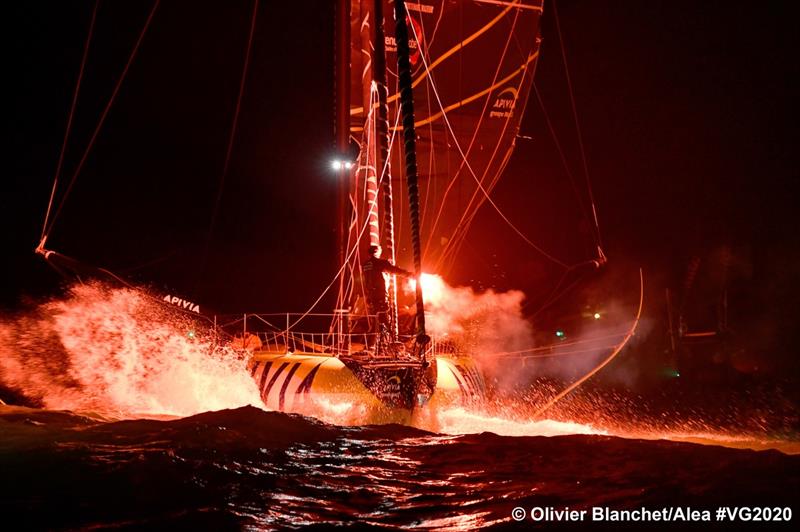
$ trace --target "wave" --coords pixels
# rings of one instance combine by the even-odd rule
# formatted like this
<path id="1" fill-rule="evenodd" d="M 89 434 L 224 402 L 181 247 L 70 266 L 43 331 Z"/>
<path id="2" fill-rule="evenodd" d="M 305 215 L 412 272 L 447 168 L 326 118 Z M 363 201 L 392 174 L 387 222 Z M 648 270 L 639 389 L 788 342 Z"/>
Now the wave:
<path id="1" fill-rule="evenodd" d="M 390 529 L 417 527 L 441 530 L 494 529 L 514 526 L 510 511 L 515 507 L 623 508 L 685 506 L 700 509 L 721 505 L 792 506 L 800 484 L 800 458 L 772 450 L 759 452 L 677 442 L 635 440 L 597 434 L 549 436 L 504 436 L 488 432 L 457 435 L 437 434 L 401 425 L 341 427 L 301 416 L 245 407 L 203 413 L 181 418 L 110 421 L 74 413 L 0 406 L 0 467 L 5 471 L 0 496 L 6 517 L 34 528 L 184 528 L 247 529 L 343 526 L 356 523 Z"/>

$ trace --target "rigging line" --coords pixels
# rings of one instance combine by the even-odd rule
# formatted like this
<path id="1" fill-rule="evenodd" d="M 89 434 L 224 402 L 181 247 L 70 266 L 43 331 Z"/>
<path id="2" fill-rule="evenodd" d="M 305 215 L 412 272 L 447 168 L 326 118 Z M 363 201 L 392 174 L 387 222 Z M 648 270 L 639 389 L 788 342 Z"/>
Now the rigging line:
<path id="1" fill-rule="evenodd" d="M 531 317 L 532 318 L 538 315 L 549 303 L 553 298 L 562 284 L 566 279 L 571 269 L 565 269 L 562 273 L 554 287 L 549 293 L 544 301 L 545 301 L 533 314 Z M 529 301 L 522 306 L 521 311 L 526 309 L 533 303 Z"/>
<path id="2" fill-rule="evenodd" d="M 138 264 L 133 265 L 120 270 L 122 273 L 129 274 L 135 271 L 144 269 L 164 261 L 178 253 L 183 251 L 189 247 L 188 245 L 182 245 L 154 258 L 152 258 Z"/>
<path id="3" fill-rule="evenodd" d="M 110 276 L 129 289 L 137 291 L 141 293 L 147 298 L 165 307 L 180 311 L 182 313 L 193 317 L 202 319 L 209 323 L 213 323 L 213 320 L 207 316 L 181 308 L 180 306 L 169 303 L 165 303 L 164 300 L 152 295 L 145 289 L 137 286 L 129 282 L 107 269 L 98 267 L 97 270 Z"/>
<path id="4" fill-rule="evenodd" d="M 530 316 L 531 320 L 535 319 L 538 315 L 565 295 L 584 279 L 586 275 L 585 272 L 580 275 L 571 283 L 558 293 L 554 290 L 549 300 L 548 300 Z M 566 271 L 565 274 L 572 270 L 572 268 Z"/>
<path id="5" fill-rule="evenodd" d="M 319 296 L 312 304 L 307 311 L 302 314 L 296 321 L 286 328 L 287 332 L 292 329 L 309 315 L 336 282 L 343 273 L 355 251 L 359 249 L 356 244 L 350 252 L 330 283 L 322 292 Z M 360 240 L 367 228 L 370 226 L 368 217 L 360 230 L 358 240 Z M 380 182 L 382 182 L 382 177 Z"/>
<path id="6" fill-rule="evenodd" d="M 516 27 L 519 16 L 519 10 L 515 14 L 509 33 L 509 37 L 506 40 L 492 80 L 490 86 L 493 87 L 497 86 L 497 79 L 499 75 Z M 466 161 L 466 157 L 454 174 L 444 194 L 431 230 L 432 235 L 437 227 L 443 211 L 446 199 L 455 183 Z M 474 130 L 466 151 L 467 157 L 472 151 L 491 99 L 491 90 L 486 95 L 481 112 L 480 116 Z M 506 121 L 504 127 L 499 136 L 497 144 L 495 147 L 495 154 L 502 139 L 504 133 L 510 119 L 510 116 Z M 429 238 L 426 244 L 424 256 L 427 253 L 433 239 Z M 433 78 L 432 73 L 429 73 L 429 81 L 428 86 L 433 85 Z M 494 153 L 482 178 L 486 177 L 489 166 L 494 158 Z M 468 211 L 476 192 L 466 208 Z M 522 75 L 520 85 L 524 80 L 524 74 Z M 462 216 L 459 226 L 464 217 Z"/>
<path id="7" fill-rule="evenodd" d="M 348 234 L 348 243 L 347 248 L 349 251 L 348 256 L 345 262 L 349 270 L 350 274 L 347 285 L 346 295 L 352 296 L 355 289 L 354 272 L 357 268 L 359 276 L 363 275 L 361 267 L 360 257 L 358 251 L 359 243 L 364 230 L 353 241 L 353 249 L 350 248 L 350 243 L 353 237 L 353 229 L 357 224 L 358 214 L 358 210 L 357 206 L 353 200 L 353 195 L 350 195 L 351 204 L 353 208 L 353 214 Z M 389 168 L 390 160 L 388 157 L 384 164 L 382 171 L 381 178 L 378 185 L 381 186 Z M 365 128 L 361 144 L 366 143 L 365 153 L 369 153 L 369 146 L 367 128 Z M 362 301 L 366 301 L 366 297 L 365 288 L 363 283 L 357 283 L 361 290 Z M 389 153 L 393 149 L 395 133 L 393 131 L 388 145 Z M 370 107 L 370 112 L 366 121 L 370 123 L 370 118 L 374 113 L 374 108 Z M 366 170 L 364 173 L 364 188 L 366 193 L 366 183 L 368 176 Z M 369 211 L 364 219 L 369 221 L 370 215 Z M 395 126 L 399 120 L 399 112 L 396 116 Z M 351 256 L 355 265 L 351 265 Z M 371 98 L 375 95 L 371 92 Z"/>
<path id="8" fill-rule="evenodd" d="M 456 257 L 461 247 L 461 244 L 466 237 L 470 227 L 485 199 L 479 197 L 477 188 L 473 193 L 468 204 L 461 217 L 446 247 L 445 253 L 440 256 L 438 264 L 444 263 L 445 255 Z M 503 174 L 513 152 L 514 142 L 513 138 L 493 176 L 488 177 L 490 166 L 495 162 L 502 140 L 511 120 L 510 115 L 505 121 L 501 132 L 485 170 L 481 178 L 481 182 L 487 182 L 486 189 L 490 194 L 497 184 L 501 175 Z M 524 74 L 516 90 L 520 90 L 525 80 Z"/>
<path id="9" fill-rule="evenodd" d="M 40 237 L 40 245 L 43 249 L 45 243 L 46 231 L 56 191 L 59 178 L 61 174 L 64 158 L 79 94 L 94 28 L 100 0 L 95 0 L 84 48 L 76 84 L 74 91 L 62 145 L 57 164 L 52 188 Z"/>
<path id="10" fill-rule="evenodd" d="M 234 114 L 223 165 L 211 218 L 209 226 L 200 270 L 203 270 L 207 259 L 214 228 L 218 215 L 225 183 L 229 168 L 231 156 L 237 128 L 243 94 L 251 55 L 252 45 L 254 35 L 256 27 L 257 13 L 259 0 L 254 0 L 250 29 L 246 49 L 244 62 Z"/>
<path id="11" fill-rule="evenodd" d="M 596 367 L 574 383 L 558 394 L 535 412 L 533 418 L 538 417 L 565 396 L 571 392 L 599 371 L 613 360 L 621 351 L 630 339 L 635 333 L 637 327 L 642 313 L 644 288 L 643 287 L 643 274 L 641 269 L 639 270 L 640 284 L 640 294 L 638 311 L 631 328 L 622 341 L 611 354 Z"/>
<path id="12" fill-rule="evenodd" d="M 564 348 L 592 342 L 597 342 L 611 338 L 621 337 L 626 335 L 627 331 L 618 333 L 605 335 L 590 337 L 569 342 L 565 342 L 556 344 L 552 344 L 520 350 L 500 352 L 490 353 L 485 354 L 484 356 L 507 356 L 551 350 L 555 351 Z"/>
<path id="13" fill-rule="evenodd" d="M 112 278 L 126 288 L 140 293 L 146 298 L 164 307 L 170 308 L 192 317 L 201 319 L 213 324 L 213 320 L 207 316 L 182 308 L 179 306 L 164 302 L 160 297 L 152 295 L 148 289 L 134 284 L 121 277 L 110 270 L 100 267 L 92 266 L 98 271 L 103 273 Z M 47 251 L 46 258 L 53 254 L 75 262 L 79 264 L 84 264 L 71 257 L 52 251 Z M 58 267 L 55 263 L 48 260 L 48 263 L 60 273 L 64 271 L 62 268 Z M 77 275 L 73 274 L 82 285 L 84 281 Z"/>
<path id="14" fill-rule="evenodd" d="M 348 253 L 351 248 L 351 244 L 358 222 L 358 209 L 354 200 L 357 193 L 354 189 L 353 194 L 348 194 L 348 199 L 352 208 L 352 212 L 348 229 L 348 235 L 346 249 Z M 354 266 L 346 259 L 347 268 L 346 270 L 349 274 L 344 292 L 338 296 L 340 299 L 339 308 L 344 308 L 345 303 L 351 300 L 354 289 Z M 356 261 L 358 261 L 358 255 L 356 255 Z M 342 275 L 347 274 L 343 271 Z M 357 246 L 357 242 L 353 245 Z"/>
<path id="15" fill-rule="evenodd" d="M 568 165 L 565 154 L 560 143 L 549 115 L 546 110 L 541 95 L 535 82 L 534 81 L 533 87 L 538 103 L 553 141 L 558 151 L 563 168 L 569 179 L 579 205 L 581 211 L 584 217 L 589 220 L 588 214 L 573 174 Z"/>
<path id="16" fill-rule="evenodd" d="M 460 251 L 463 241 L 465 241 L 468 231 L 477 215 L 478 211 L 484 200 L 480 200 L 468 216 L 463 226 L 459 223 L 458 229 L 464 234 L 457 236 L 455 231 L 451 242 L 455 242 L 451 247 L 448 242 L 448 254 L 452 257 L 456 257 Z M 486 189 L 490 192 L 494 189 L 510 160 L 516 144 L 515 138 L 513 138 L 507 150 L 503 159 L 499 164 L 496 172 L 488 182 Z M 534 47 L 536 59 L 533 63 L 530 72 L 531 85 L 532 84 L 538 62 L 539 53 L 541 40 L 537 33 L 534 43 Z M 520 116 L 524 116 L 528 103 L 528 98 L 525 98 L 520 112 Z M 518 91 L 522 88 L 527 72 L 523 72 L 517 89 Z M 500 143 L 499 140 L 492 155 L 493 161 L 499 148 Z M 510 121 L 510 116 L 503 126 L 504 134 Z M 519 135 L 521 123 L 517 124 L 515 136 Z M 477 195 L 477 191 L 475 191 L 470 201 L 471 205 Z M 482 179 L 485 181 L 488 173 L 488 165 Z M 524 55 L 519 46 L 518 41 L 515 40 L 520 54 Z M 444 262 L 444 254 L 440 258 L 439 263 Z"/>
<path id="17" fill-rule="evenodd" d="M 602 241 L 600 233 L 599 223 L 595 203 L 589 175 L 588 166 L 576 106 L 566 55 L 557 9 L 557 1 L 552 1 L 554 17 L 563 62 L 570 100 L 572 113 L 575 125 L 577 136 L 586 183 L 592 209 L 592 213 L 594 221 L 598 248 L 602 247 Z M 598 250 L 602 259 L 602 250 Z"/>
<path id="18" fill-rule="evenodd" d="M 492 353 L 487 354 L 484 356 L 503 356 L 506 358 L 520 359 L 537 358 L 549 358 L 565 356 L 570 356 L 578 354 L 593 353 L 598 353 L 609 349 L 613 349 L 617 347 L 617 344 L 612 344 L 610 345 L 605 345 L 592 348 L 581 349 L 569 351 L 564 351 L 555 353 L 535 354 L 528 355 L 520 354 Z"/>
<path id="19" fill-rule="evenodd" d="M 461 51 L 465 47 L 496 25 L 509 12 L 513 9 L 518 9 L 522 7 L 521 0 L 510 0 L 506 8 L 485 25 L 441 55 L 430 65 L 430 68 L 426 67 L 426 75 L 421 76 L 412 82 L 412 89 L 417 87 L 426 77 L 444 61 L 454 54 Z M 350 110 L 351 115 L 363 114 L 365 108 L 361 107 L 355 107 Z M 398 100 L 400 95 L 399 92 L 392 95 L 387 99 L 387 103 L 391 103 Z M 407 14 L 410 18 L 410 14 L 406 8 Z M 537 10 L 542 11 L 540 5 Z"/>
<path id="20" fill-rule="evenodd" d="M 370 110 L 367 115 L 363 136 L 362 148 L 364 158 L 367 163 L 364 168 L 363 177 L 363 183 L 356 183 L 362 185 L 364 192 L 364 200 L 363 204 L 369 206 L 365 215 L 365 221 L 368 225 L 373 215 L 373 209 L 377 207 L 377 203 L 368 201 L 366 196 L 369 186 L 370 172 L 375 173 L 375 168 L 369 164 L 370 162 L 370 156 L 373 152 L 373 146 L 370 145 L 371 133 L 377 108 L 371 105 L 376 96 L 376 92 L 370 91 Z M 354 267 L 350 268 L 357 271 L 359 278 L 363 278 L 363 273 L 360 254 L 359 245 L 363 232 L 353 241 L 353 259 Z M 361 291 L 361 297 L 365 307 L 366 313 L 366 289 L 363 282 L 356 283 L 351 279 L 354 285 L 354 291 L 359 287 Z M 379 182 L 376 182 L 376 187 L 382 187 L 383 183 L 383 174 Z M 387 172 L 390 160 L 385 161 Z M 376 163 L 373 159 L 372 163 Z"/>
<path id="21" fill-rule="evenodd" d="M 48 236 L 52 229 L 69 195 L 82 168 L 85 163 L 106 118 L 141 44 L 149 26 L 160 3 L 160 0 L 155 0 L 154 4 L 147 18 L 140 34 L 125 66 L 102 113 L 97 125 L 83 154 L 74 172 L 66 190 L 49 224 L 45 229 L 44 238 Z"/>
<path id="22" fill-rule="evenodd" d="M 470 173 L 475 180 L 478 187 L 482 192 L 488 201 L 500 216 L 523 240 L 541 254 L 555 263 L 565 268 L 570 268 L 566 264 L 548 253 L 535 244 L 516 227 L 506 216 L 500 209 L 484 188 L 468 161 L 457 139 L 443 106 L 442 102 L 431 76 L 431 84 L 438 103 L 443 113 L 443 117 L 448 129 L 453 137 L 455 144 Z M 425 61 L 424 54 L 420 54 L 426 69 L 428 69 L 427 62 Z M 413 25 L 411 25 L 412 29 L 413 32 Z"/>
<path id="23" fill-rule="evenodd" d="M 479 205 L 475 207 L 469 215 L 464 225 L 459 224 L 458 230 L 464 233 L 458 237 L 454 230 L 454 236 L 448 244 L 445 252 L 441 255 L 437 264 L 442 264 L 445 260 L 445 256 L 457 257 L 466 239 L 467 233 L 472 224 L 483 201 L 482 199 Z M 498 182 L 500 177 L 504 172 L 514 150 L 515 144 L 515 138 L 510 144 L 503 159 L 498 166 L 497 170 L 494 175 L 489 181 L 487 189 L 490 193 Z M 537 59 L 541 40 L 537 34 L 534 45 Z M 527 97 L 523 103 L 519 116 L 524 116 L 528 103 Z M 538 61 L 533 62 L 530 78 L 533 79 Z M 519 55 L 525 55 L 520 47 L 518 42 L 515 38 Z M 521 88 L 525 78 L 524 72 L 517 90 Z M 492 157 L 493 160 L 499 147 L 499 140 Z M 507 128 L 510 117 L 503 126 L 503 132 Z M 518 123 L 516 134 L 518 137 L 520 125 Z M 471 199 L 470 205 L 475 197 L 477 190 Z M 484 173 L 484 180 L 488 171 L 487 165 L 487 169 Z M 455 244 L 450 245 L 451 241 Z"/>
<path id="24" fill-rule="evenodd" d="M 538 51 L 529 55 L 524 63 L 502 79 L 498 81 L 494 84 L 483 89 L 478 92 L 449 105 L 434 115 L 414 121 L 415 127 L 420 127 L 440 119 L 443 113 L 465 106 L 491 92 L 497 88 L 503 85 L 518 75 L 523 74 L 526 69 L 529 68 L 529 64 L 538 59 L 539 55 Z M 360 127 L 353 127 L 350 131 L 360 131 Z"/>
<path id="25" fill-rule="evenodd" d="M 337 309 L 343 309 L 344 307 L 345 301 L 349 300 L 349 297 L 351 293 L 352 279 L 352 268 L 348 262 L 348 267 L 351 275 L 347 279 L 346 286 L 344 283 L 340 283 L 340 289 L 337 295 Z M 355 214 L 355 207 L 353 203 L 353 198 L 348 193 L 348 199 L 354 210 L 348 225 L 347 238 L 345 249 L 349 250 L 351 245 Z M 342 275 L 345 275 L 344 271 Z"/>
<path id="26" fill-rule="evenodd" d="M 448 245 L 445 253 L 443 253 L 439 260 L 440 265 L 445 261 L 445 254 L 449 257 L 457 257 L 467 236 L 469 230 L 477 215 L 480 208 L 485 200 L 482 198 L 476 206 L 470 210 L 466 220 L 458 225 Z M 488 192 L 492 192 L 497 184 L 500 177 L 504 172 L 507 166 L 512 154 L 514 146 L 512 145 L 507 149 L 503 159 L 498 166 L 497 170 L 490 180 L 486 188 Z M 477 194 L 473 194 L 473 199 L 476 195 Z"/>
<path id="27" fill-rule="evenodd" d="M 345 259 L 329 285 L 324 289 L 320 295 L 304 313 L 293 323 L 287 327 L 287 331 L 291 330 L 310 314 L 336 282 L 339 276 L 342 275 L 350 260 L 354 254 L 359 248 L 358 243 L 369 225 L 369 213 L 367 213 L 366 221 L 362 226 L 355 244 Z M 388 156 L 382 168 L 378 185 L 381 185 L 386 176 L 389 162 Z M 396 132 L 393 131 L 389 143 L 390 151 L 394 141 Z M 395 123 L 399 123 L 399 109 Z M 377 206 L 377 202 L 371 206 L 370 211 Z"/>

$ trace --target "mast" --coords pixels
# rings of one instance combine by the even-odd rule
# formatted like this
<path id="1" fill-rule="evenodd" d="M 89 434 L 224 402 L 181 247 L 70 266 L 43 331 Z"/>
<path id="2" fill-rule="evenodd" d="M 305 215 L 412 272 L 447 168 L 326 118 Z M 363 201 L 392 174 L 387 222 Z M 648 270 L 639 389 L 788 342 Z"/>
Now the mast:
<path id="1" fill-rule="evenodd" d="M 337 154 L 342 160 L 349 150 L 350 127 L 349 123 L 350 87 L 350 0 L 338 0 L 336 7 L 336 82 L 335 90 L 336 98 L 335 132 Z M 347 236 L 345 220 L 347 216 L 347 199 L 349 191 L 351 170 L 343 164 L 340 168 L 337 192 L 337 233 L 338 259 L 337 268 L 344 264 L 347 254 Z M 344 288 L 345 275 L 341 274 L 340 279 L 338 309 L 345 307 Z"/>
<path id="2" fill-rule="evenodd" d="M 396 264 L 391 167 L 389 149 L 388 94 L 386 68 L 383 0 L 375 0 L 374 15 L 375 20 L 373 66 L 373 78 L 376 84 L 378 94 L 377 123 L 376 131 L 378 146 L 376 162 L 379 171 L 385 168 L 385 172 L 381 188 L 383 203 L 383 234 L 384 254 L 391 263 Z M 397 288 L 396 276 L 391 275 L 388 289 L 389 301 L 389 311 L 390 329 L 394 340 L 398 334 Z"/>
<path id="3" fill-rule="evenodd" d="M 405 0 L 395 0 L 396 43 L 397 47 L 398 75 L 403 128 L 407 185 L 410 214 L 411 234 L 416 283 L 417 341 L 418 345 L 427 344 L 430 339 L 426 334 L 423 295 L 421 285 L 421 258 L 418 179 L 416 153 L 416 140 L 411 72 L 408 28 L 406 22 L 406 11 Z"/>
<path id="4" fill-rule="evenodd" d="M 363 17 L 360 26 L 361 52 L 364 66 L 361 73 L 362 102 L 365 113 L 365 119 L 364 130 L 365 136 L 361 151 L 358 172 L 365 172 L 365 186 L 369 245 L 380 246 L 380 236 L 378 210 L 378 174 L 376 142 L 375 119 L 373 100 L 374 81 L 373 77 L 374 45 L 373 41 L 374 9 L 372 10 L 373 0 L 361 0 L 361 12 Z"/>

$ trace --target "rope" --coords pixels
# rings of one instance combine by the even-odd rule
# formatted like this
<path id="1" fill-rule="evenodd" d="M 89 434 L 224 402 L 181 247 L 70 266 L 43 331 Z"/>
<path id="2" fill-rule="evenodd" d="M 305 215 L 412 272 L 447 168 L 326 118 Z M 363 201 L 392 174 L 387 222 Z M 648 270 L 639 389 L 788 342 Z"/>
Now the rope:
<path id="1" fill-rule="evenodd" d="M 566 278 L 569 273 L 578 265 L 576 265 L 565 271 L 553 290 L 545 301 L 530 317 L 530 319 L 534 319 L 549 306 L 553 304 L 559 299 L 565 295 L 585 277 L 586 273 L 581 274 L 568 285 L 559 292 L 559 288 Z M 523 310 L 529 305 L 527 304 L 523 306 Z M 598 264 L 600 262 L 594 261 Z"/>
<path id="2" fill-rule="evenodd" d="M 99 4 L 99 0 L 95 0 L 83 53 L 80 65 L 79 72 L 74 91 L 63 141 L 56 168 L 54 180 L 49 200 L 40 238 L 41 246 L 44 246 L 46 235 L 46 230 L 63 164 L 67 144 L 70 133 L 86 63 L 88 55 L 90 42 L 93 34 Z"/>
<path id="3" fill-rule="evenodd" d="M 563 61 L 573 117 L 576 129 L 577 136 L 586 183 L 592 210 L 595 227 L 599 256 L 603 258 L 602 249 L 602 242 L 596 208 L 588 170 L 588 166 L 575 102 L 574 93 L 572 86 L 560 25 L 557 9 L 557 2 L 553 1 L 553 7 L 554 17 Z"/>
<path id="4" fill-rule="evenodd" d="M 259 0 L 254 0 L 253 9 L 243 68 L 236 103 L 231 129 L 226 150 L 224 161 L 208 231 L 203 256 L 201 263 L 201 271 L 203 270 L 208 256 L 213 230 L 217 219 L 223 191 L 229 167 L 241 107 L 241 103 L 250 59 L 253 39 L 256 26 L 257 13 Z"/>
<path id="5" fill-rule="evenodd" d="M 588 353 L 596 353 L 603 350 L 616 348 L 617 344 L 615 344 L 598 347 L 553 353 L 524 355 L 522 354 L 515 354 L 511 355 L 507 354 L 496 354 L 499 356 L 507 356 L 521 359 L 536 358 L 548 358 Z"/>
<path id="6" fill-rule="evenodd" d="M 484 196 L 479 196 L 479 192 L 476 188 L 473 193 L 442 253 L 438 258 L 436 267 L 438 271 L 447 259 L 457 257 L 478 210 L 485 200 Z M 504 155 L 497 165 L 496 170 L 490 178 L 488 174 L 498 155 L 504 137 L 512 119 L 511 113 L 505 119 L 492 153 L 480 179 L 482 184 L 487 183 L 484 188 L 489 193 L 494 189 L 504 171 L 513 151 L 515 143 L 513 137 Z M 520 12 L 519 8 L 515 13 L 513 24 L 509 30 L 509 35 L 500 58 L 494 77 L 490 86 L 495 86 L 516 26 Z M 466 153 L 468 157 L 483 120 L 490 101 L 488 92 L 472 139 Z M 526 70 L 522 68 L 519 82 L 516 89 L 519 93 L 525 81 L 526 77 Z M 538 57 L 538 49 L 532 53 Z M 522 108 L 520 116 L 525 114 Z"/>
<path id="7" fill-rule="evenodd" d="M 366 216 L 366 221 L 362 226 L 357 238 L 354 241 L 353 247 L 349 251 L 343 263 L 329 284 L 307 310 L 293 323 L 286 330 L 291 330 L 309 315 L 336 282 L 340 274 L 341 276 L 348 265 L 351 259 L 359 248 L 358 244 L 363 236 L 364 233 L 369 225 L 369 215 Z M 378 184 L 381 184 L 386 175 L 388 164 L 388 157 L 382 168 Z M 395 127 L 392 132 L 389 145 L 389 149 L 391 150 L 395 137 L 395 133 L 398 127 Z M 399 113 L 394 124 L 396 126 L 399 119 Z M 377 205 L 373 205 L 375 208 Z"/>
<path id="8" fill-rule="evenodd" d="M 534 418 L 538 417 L 565 396 L 574 390 L 608 364 L 616 357 L 629 340 L 634 334 L 640 319 L 643 306 L 643 274 L 640 268 L 640 293 L 639 306 L 636 317 L 630 330 L 614 351 L 596 367 L 574 383 L 558 394 L 535 412 L 533 416 Z"/>
<path id="9" fill-rule="evenodd" d="M 430 84 L 442 112 L 442 116 L 448 129 L 453 137 L 456 146 L 470 173 L 475 180 L 476 184 L 490 204 L 511 229 L 527 243 L 538 252 L 553 262 L 565 268 L 569 268 L 569 266 L 548 253 L 534 243 L 512 223 L 496 204 L 485 189 L 469 163 L 464 152 L 457 139 L 446 113 L 431 73 L 429 70 L 424 54 L 420 54 L 424 65 L 430 79 Z M 412 31 L 416 31 L 412 24 Z"/>
<path id="10" fill-rule="evenodd" d="M 545 108 L 543 100 L 537 86 L 534 81 L 533 87 L 536 97 L 552 139 L 558 151 L 561 163 L 573 189 L 580 208 L 581 212 L 588 222 L 589 217 L 582 199 L 573 174 L 568 165 L 565 154 L 556 133 L 550 117 Z"/>
<path id="11" fill-rule="evenodd" d="M 556 344 L 552 344 L 519 350 L 501 352 L 489 353 L 484 356 L 510 356 L 543 351 L 561 349 L 566 347 L 570 347 L 591 342 L 595 342 L 618 337 L 625 336 L 626 332 L 618 333 L 586 338 L 567 342 L 560 342 Z"/>
<path id="12" fill-rule="evenodd" d="M 139 292 L 145 297 L 162 306 L 179 311 L 184 314 L 192 317 L 201 319 L 213 324 L 213 320 L 207 316 L 180 307 L 166 302 L 158 296 L 154 296 L 145 288 L 135 285 L 108 269 L 95 266 L 90 266 L 95 270 L 104 274 L 121 284 L 125 288 Z M 73 268 L 63 268 L 50 259 L 52 256 L 61 257 L 63 262 L 65 260 L 79 264 L 84 264 L 73 258 L 51 250 L 47 250 L 45 256 L 48 264 L 65 277 L 75 277 L 79 283 L 84 284 L 84 282 Z M 66 270 L 72 271 L 71 276 Z"/>
<path id="13" fill-rule="evenodd" d="M 403 118 L 403 131 L 405 151 L 406 175 L 410 216 L 412 246 L 415 274 L 419 280 L 422 272 L 421 259 L 420 226 L 420 213 L 416 150 L 416 142 L 411 68 L 409 58 L 410 51 L 408 41 L 409 36 L 406 20 L 407 14 L 405 0 L 395 0 L 396 45 L 397 47 L 398 81 L 400 92 L 400 101 Z M 416 297 L 416 311 L 418 343 L 427 344 L 426 337 L 424 303 L 421 282 L 417 282 L 415 287 Z"/>
<path id="14" fill-rule="evenodd" d="M 467 148 L 465 157 L 458 169 L 454 174 L 447 187 L 444 194 L 431 230 L 431 235 L 435 232 L 444 209 L 446 199 L 456 182 L 466 161 L 466 156 L 469 156 L 474 146 L 482 123 L 491 98 L 490 91 L 486 96 L 480 115 Z M 511 27 L 508 31 L 508 37 L 505 43 L 491 82 L 489 86 L 494 86 L 498 78 L 510 44 L 513 37 L 519 14 L 519 10 L 515 10 L 515 15 Z M 510 115 L 506 120 L 491 158 L 482 177 L 485 177 L 502 140 L 502 137 L 510 120 Z M 477 190 L 465 210 L 464 214 L 459 221 L 459 227 L 466 216 L 468 211 L 474 200 Z M 458 229 L 457 227 L 447 244 L 449 248 Z M 433 239 L 428 240 L 426 247 L 426 255 L 431 243 Z M 429 81 L 429 85 L 433 84 L 432 74 L 428 73 Z M 416 29 L 412 29 L 416 34 Z"/>
<path id="15" fill-rule="evenodd" d="M 138 38 L 126 64 L 114 88 L 111 96 L 107 104 L 102 113 L 98 123 L 82 156 L 70 181 L 63 197 L 48 226 L 46 224 L 43 238 L 45 240 L 51 231 L 55 222 L 62 210 L 67 198 L 69 195 L 82 168 L 85 163 L 114 101 L 125 78 L 141 44 L 156 11 L 160 3 L 160 0 L 155 0 L 154 4 L 147 18 L 143 28 Z"/>

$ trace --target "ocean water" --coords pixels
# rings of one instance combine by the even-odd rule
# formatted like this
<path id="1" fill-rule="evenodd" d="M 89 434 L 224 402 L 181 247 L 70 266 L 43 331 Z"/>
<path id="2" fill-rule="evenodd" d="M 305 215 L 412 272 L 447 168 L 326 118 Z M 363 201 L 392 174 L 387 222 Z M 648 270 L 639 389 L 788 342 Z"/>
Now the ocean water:
<path id="1" fill-rule="evenodd" d="M 585 529 L 682 529 L 693 523 L 679 517 L 671 523 L 592 520 L 593 510 L 680 509 L 708 514 L 710 521 L 693 524 L 728 529 L 792 527 L 800 510 L 800 446 L 793 406 L 769 411 L 750 395 L 726 417 L 712 420 L 688 410 L 637 417 L 647 406 L 636 398 L 599 394 L 583 389 L 540 418 L 532 417 L 538 397 L 507 397 L 489 406 L 447 409 L 422 426 L 344 426 L 335 407 L 314 412 L 315 417 L 264 411 L 242 354 L 219 345 L 193 323 L 142 296 L 141 292 L 82 285 L 68 295 L 6 317 L 0 324 L 0 388 L 28 406 L 0 405 L 0 505 L 2 530 L 257 530 L 346 527 L 386 530 L 479 530 L 563 527 Z M 786 522 L 717 521 L 719 507 L 778 508 Z M 531 513 L 568 509 L 589 512 L 583 521 L 560 522 L 553 514 L 535 522 Z"/>
<path id="2" fill-rule="evenodd" d="M 155 529 L 250 530 L 357 525 L 392 530 L 415 528 L 438 530 L 522 529 L 534 525 L 530 520 L 518 523 L 511 518 L 513 508 L 589 509 L 593 507 L 658 509 L 668 506 L 715 510 L 719 506 L 788 507 L 796 510 L 800 483 L 800 457 L 775 450 L 756 451 L 663 440 L 642 440 L 592 434 L 552 436 L 504 436 L 489 432 L 456 435 L 438 434 L 398 425 L 353 427 L 336 426 L 302 416 L 244 407 L 167 420 L 146 419 L 113 421 L 72 413 L 4 406 L 0 412 L 0 471 L 0 504 L 5 523 L 17 524 L 9 529 Z M 587 529 L 620 524 L 588 521 Z"/>

